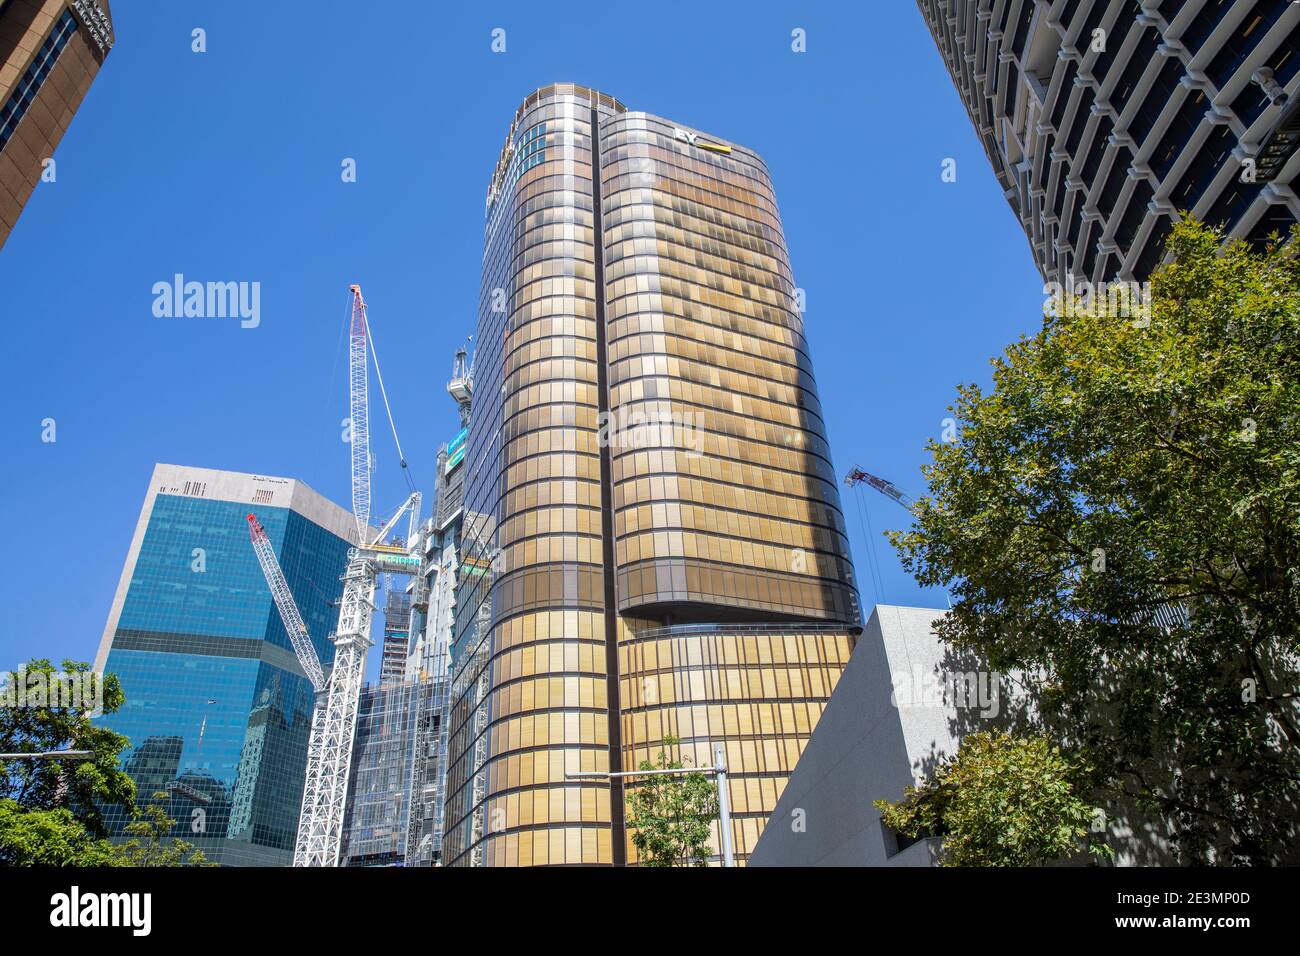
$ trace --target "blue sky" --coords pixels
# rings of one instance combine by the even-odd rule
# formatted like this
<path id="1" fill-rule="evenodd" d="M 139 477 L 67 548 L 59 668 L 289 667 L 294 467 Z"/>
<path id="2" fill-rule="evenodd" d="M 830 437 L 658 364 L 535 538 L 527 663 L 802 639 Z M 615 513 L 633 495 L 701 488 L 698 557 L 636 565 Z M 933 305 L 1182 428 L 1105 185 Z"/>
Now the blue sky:
<path id="1" fill-rule="evenodd" d="M 456 430 L 455 408 L 443 390 L 455 349 L 471 332 L 478 294 L 485 187 L 515 107 L 531 89 L 560 80 L 595 86 L 629 105 L 752 147 L 765 157 L 775 181 L 797 284 L 807 291 L 806 324 L 837 471 L 858 464 L 920 494 L 925 441 L 939 433 L 958 382 L 988 382 L 990 357 L 1041 321 L 1042 281 L 917 9 L 909 0 L 849 4 L 767 3 L 545 4 L 299 3 L 114 0 L 117 43 L 57 152 L 57 182 L 40 185 L 0 255 L 8 354 L 2 414 L 5 457 L 0 514 L 10 542 L 0 553 L 5 615 L 2 668 L 36 655 L 93 659 L 154 461 L 299 477 L 338 503 L 348 501 L 348 457 L 339 435 L 347 393 L 338 343 L 351 281 L 363 285 L 403 445 L 418 481 L 429 490 L 436 447 Z M 943 594 L 918 589 L 878 533 L 907 519 L 896 504 L 866 490 L 845 495 L 863 601 L 944 606 Z M 261 282 L 261 323 L 250 329 L 231 319 L 155 318 L 152 287 L 179 272 L 192 279 Z M 376 408 L 376 507 L 395 507 L 405 494 L 390 441 Z M 860 494 L 876 537 L 868 541 L 854 496 Z M 357 183 L 340 181 L 345 157 L 357 160 Z M 491 30 L 506 30 L 506 53 L 491 53 Z M 807 53 L 791 52 L 793 29 L 806 30 Z M 40 441 L 44 418 L 57 421 L 57 442 Z M 945 157 L 957 160 L 957 182 L 940 180 Z M 195 27 L 206 29 L 207 52 L 190 50 Z"/>

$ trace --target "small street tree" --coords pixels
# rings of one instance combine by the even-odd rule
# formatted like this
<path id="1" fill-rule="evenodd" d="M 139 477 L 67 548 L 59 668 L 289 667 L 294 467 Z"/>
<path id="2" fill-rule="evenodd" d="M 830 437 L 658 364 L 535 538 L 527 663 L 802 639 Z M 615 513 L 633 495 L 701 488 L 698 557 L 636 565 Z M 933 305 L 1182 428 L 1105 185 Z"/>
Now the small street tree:
<path id="1" fill-rule="evenodd" d="M 129 742 L 127 738 L 93 722 L 87 700 L 69 701 L 51 690 L 69 675 L 84 689 L 99 686 L 102 713 L 114 713 L 126 701 L 116 675 L 93 676 L 90 663 L 65 660 L 58 672 L 47 659 L 36 659 L 6 682 L 0 704 L 0 753 L 28 754 L 67 750 L 88 751 L 94 756 L 79 760 L 27 759 L 0 760 L 0 866 L 153 866 L 204 865 L 204 855 L 182 840 L 164 840 L 176 822 L 165 813 L 166 792 L 154 793 L 154 802 L 141 813 L 135 808 L 135 783 L 120 767 L 120 753 Z M 136 816 L 124 829 L 131 840 L 119 846 L 108 840 L 101 808 L 114 804 Z"/>
<path id="2" fill-rule="evenodd" d="M 61 673 L 46 659 L 33 659 L 16 675 L 7 675 L 0 710 L 0 752 L 22 754 L 68 750 L 93 752 L 93 758 L 74 760 L 0 759 L 0 866 L 122 866 L 120 855 L 107 838 L 100 807 L 112 804 L 131 810 L 134 806 L 135 787 L 130 777 L 120 769 L 119 758 L 128 738 L 93 723 L 84 700 L 71 707 L 52 690 L 67 676 L 81 682 L 81 688 L 93 687 L 90 663 L 64 660 Z M 107 674 L 100 685 L 103 712 L 112 713 L 122 705 L 124 698 L 117 677 Z"/>
<path id="3" fill-rule="evenodd" d="M 644 866 L 705 866 L 711 853 L 708 843 L 713 823 L 719 812 L 716 786 L 703 771 L 683 774 L 652 774 L 639 778 L 627 797 L 631 813 L 628 826 L 634 830 L 632 841 Z M 667 750 L 681 744 L 678 738 L 667 736 L 656 762 L 643 761 L 638 769 L 643 771 L 685 768 L 679 760 L 669 760 Z"/>

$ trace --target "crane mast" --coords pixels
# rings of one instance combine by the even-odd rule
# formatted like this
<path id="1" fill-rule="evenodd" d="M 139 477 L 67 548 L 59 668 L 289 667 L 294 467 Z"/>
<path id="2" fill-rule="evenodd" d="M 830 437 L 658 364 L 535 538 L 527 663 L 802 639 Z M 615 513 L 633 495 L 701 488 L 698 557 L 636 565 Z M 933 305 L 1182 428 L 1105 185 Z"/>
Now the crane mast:
<path id="1" fill-rule="evenodd" d="M 349 562 L 343 577 L 344 589 L 338 624 L 333 640 L 335 648 L 334 665 L 323 703 L 319 700 L 312 734 L 319 739 L 319 747 L 309 747 L 302 809 L 295 845 L 294 866 L 338 866 L 357 716 L 370 636 L 377 572 L 363 549 L 350 549 Z"/>
<path id="2" fill-rule="evenodd" d="M 359 285 L 350 285 L 352 304 L 349 338 L 349 373 L 351 476 L 352 508 L 358 531 L 358 542 L 364 544 L 368 535 L 370 516 L 370 456 L 368 426 L 368 401 L 367 324 L 366 307 Z"/>
<path id="3" fill-rule="evenodd" d="M 251 513 L 248 519 L 252 544 L 299 661 L 317 694 L 308 746 L 303 796 L 293 858 L 293 866 L 338 866 L 354 742 L 367 657 L 378 573 L 418 575 L 422 566 L 419 532 L 421 494 L 415 490 L 377 534 L 371 524 L 370 452 L 368 426 L 368 353 L 373 356 L 381 385 L 382 375 L 369 331 L 366 307 L 359 285 L 353 284 L 349 336 L 349 382 L 352 508 L 357 530 L 357 546 L 349 549 L 338 623 L 331 639 L 336 652 L 328 681 L 264 529 Z M 382 543 L 404 514 L 408 516 L 408 536 L 403 545 Z"/>
<path id="4" fill-rule="evenodd" d="M 421 567 L 421 544 L 417 541 L 421 495 L 415 490 L 377 534 L 371 526 L 370 452 L 368 426 L 368 352 L 373 355 L 382 386 L 382 376 L 370 336 L 366 305 L 359 285 L 353 284 L 349 344 L 349 378 L 352 508 L 357 528 L 357 546 L 349 550 L 339 617 L 332 639 L 335 648 L 334 663 L 327 686 L 318 695 L 309 745 L 302 806 L 294 853 L 294 866 L 338 866 L 354 743 L 375 601 L 378 573 L 418 574 Z M 404 514 L 409 514 L 408 537 L 402 546 L 381 543 Z"/>

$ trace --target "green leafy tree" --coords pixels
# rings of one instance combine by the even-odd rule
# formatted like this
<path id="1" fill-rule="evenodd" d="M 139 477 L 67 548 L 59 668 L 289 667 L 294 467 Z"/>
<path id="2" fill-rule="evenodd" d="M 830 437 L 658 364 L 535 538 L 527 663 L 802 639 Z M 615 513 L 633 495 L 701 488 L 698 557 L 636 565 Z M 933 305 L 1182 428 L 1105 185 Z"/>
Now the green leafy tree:
<path id="1" fill-rule="evenodd" d="M 120 767 L 120 751 L 129 743 L 127 738 L 93 722 L 84 708 L 47 705 L 60 702 L 46 698 L 46 706 L 14 706 L 7 702 L 0 705 L 0 753 L 26 753 L 72 750 L 93 752 L 94 758 L 74 761 L 42 760 L 0 760 L 0 799 L 9 799 L 22 811 L 51 810 L 66 807 L 94 838 L 106 836 L 100 806 L 114 804 L 132 810 L 136 791 L 132 780 Z M 49 686 L 58 672 L 48 659 L 34 659 L 25 666 L 28 687 Z M 125 701 L 117 676 L 109 674 L 102 681 L 102 712 L 114 713 Z M 61 672 L 85 678 L 93 671 L 89 663 L 64 660 Z M 10 681 L 8 693 L 17 696 Z"/>
<path id="2" fill-rule="evenodd" d="M 66 866 L 89 867 L 122 865 L 117 849 L 107 840 L 91 835 L 83 823 L 66 808 L 47 810 L 24 810 L 13 799 L 0 799 L 0 866 Z"/>
<path id="3" fill-rule="evenodd" d="M 132 839 L 116 848 L 125 865 L 138 867 L 205 866 L 210 865 L 202 851 L 195 849 L 192 844 L 175 837 L 167 839 L 176 823 L 165 808 L 170 798 L 166 792 L 159 791 L 152 794 L 152 800 L 133 821 L 124 827 L 124 833 Z"/>
<path id="4" fill-rule="evenodd" d="M 955 602 L 938 631 L 954 648 L 981 655 L 993 669 L 1023 672 L 1040 731 L 1091 769 L 1078 792 L 1120 814 L 1126 807 L 1172 824 L 1175 849 L 1186 862 L 1265 863 L 1293 859 L 1300 844 L 1300 724 L 1295 693 L 1300 681 L 1300 242 L 1275 242 L 1258 254 L 1196 222 L 1184 221 L 1170 235 L 1172 261 L 1154 274 L 1148 310 L 1123 302 L 1063 303 L 1033 337 L 1023 338 L 993 362 L 993 389 L 962 386 L 954 409 L 956 440 L 930 443 L 929 495 L 918 503 L 915 527 L 892 536 L 906 566 L 922 584 L 947 587 Z"/>
<path id="5" fill-rule="evenodd" d="M 953 866 L 1030 866 L 1072 856 L 1085 848 L 1101 857 L 1111 857 L 1113 851 L 1091 833 L 1095 809 L 1076 794 L 1076 782 L 1084 769 L 1071 763 L 1044 735 L 1022 738 L 1002 730 L 972 734 L 962 741 L 958 754 L 941 762 L 932 778 L 923 787 L 908 787 L 904 799 L 896 804 L 876 800 L 883 822 L 893 830 L 915 837 L 943 835 L 941 864 Z"/>
<path id="6" fill-rule="evenodd" d="M 697 771 L 685 774 L 658 774 L 641 777 L 627 796 L 631 814 L 627 825 L 634 830 L 632 841 L 642 865 L 663 867 L 705 865 L 711 852 L 708 843 L 713 823 L 719 813 L 716 786 L 705 773 Z M 683 769 L 684 765 L 678 760 L 669 761 L 666 750 L 660 750 L 656 763 L 642 761 L 639 770 Z M 665 748 L 673 748 L 681 742 L 678 738 L 667 736 L 663 742 Z"/>

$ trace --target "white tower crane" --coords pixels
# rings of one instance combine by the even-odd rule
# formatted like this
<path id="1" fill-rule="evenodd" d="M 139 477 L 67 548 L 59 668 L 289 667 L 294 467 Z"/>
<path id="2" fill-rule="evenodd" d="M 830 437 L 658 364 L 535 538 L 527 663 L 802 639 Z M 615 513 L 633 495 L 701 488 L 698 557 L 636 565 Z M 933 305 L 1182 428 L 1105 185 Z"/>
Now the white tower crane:
<path id="1" fill-rule="evenodd" d="M 329 680 L 316 683 L 322 672 L 294 601 L 263 531 L 261 547 L 254 536 L 254 543 L 266 577 L 306 673 L 318 691 L 308 752 L 302 805 L 294 853 L 294 866 L 338 866 L 359 704 L 370 637 L 378 573 L 418 574 L 421 568 L 421 547 L 418 539 L 421 493 L 413 490 L 401 507 L 376 535 L 370 524 L 370 458 L 368 428 L 368 350 L 375 356 L 376 370 L 383 388 L 360 286 L 353 284 L 350 332 L 350 419 L 352 499 L 358 546 L 350 549 L 338 622 L 332 641 L 336 650 Z M 404 514 L 410 515 L 405 546 L 381 544 Z"/>

